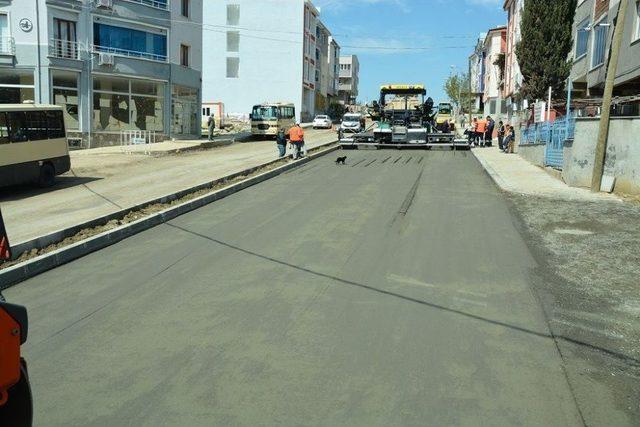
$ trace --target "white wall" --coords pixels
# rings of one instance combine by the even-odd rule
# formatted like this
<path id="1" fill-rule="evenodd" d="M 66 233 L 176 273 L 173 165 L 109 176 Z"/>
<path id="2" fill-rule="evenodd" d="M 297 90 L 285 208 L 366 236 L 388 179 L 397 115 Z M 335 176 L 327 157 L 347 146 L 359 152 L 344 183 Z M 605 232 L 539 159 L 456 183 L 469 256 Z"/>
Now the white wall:
<path id="1" fill-rule="evenodd" d="M 172 23 L 169 38 L 169 47 L 170 61 L 175 64 L 180 64 L 180 45 L 183 44 L 190 46 L 191 50 L 190 61 L 190 68 L 198 71 L 202 71 L 202 30 L 201 26 L 202 22 L 203 0 L 190 0 L 191 5 L 190 18 L 183 17 L 181 13 L 181 1 L 171 1 L 171 15 Z"/>
<path id="2" fill-rule="evenodd" d="M 223 101 L 226 113 L 248 115 L 253 105 L 263 102 L 294 102 L 298 119 L 302 106 L 303 44 L 304 8 L 303 0 L 204 0 L 203 11 L 203 102 Z M 240 5 L 240 42 L 239 53 L 227 53 L 226 32 L 231 29 L 226 25 L 227 12 L 226 6 L 230 3 Z M 240 61 L 239 78 L 226 78 L 226 59 L 228 55 L 238 57 Z"/>

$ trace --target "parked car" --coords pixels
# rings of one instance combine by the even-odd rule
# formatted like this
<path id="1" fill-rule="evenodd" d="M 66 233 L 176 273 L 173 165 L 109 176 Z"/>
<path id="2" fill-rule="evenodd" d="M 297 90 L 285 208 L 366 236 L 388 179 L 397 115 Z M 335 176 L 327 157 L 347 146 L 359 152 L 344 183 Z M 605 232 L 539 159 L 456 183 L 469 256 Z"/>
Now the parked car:
<path id="1" fill-rule="evenodd" d="M 314 129 L 324 128 L 325 129 L 331 129 L 332 127 L 332 122 L 331 118 L 327 115 L 317 115 L 314 119 L 312 125 Z"/>
<path id="2" fill-rule="evenodd" d="M 364 125 L 365 119 L 361 114 L 355 113 L 348 113 L 343 116 L 342 122 L 340 126 L 340 130 L 344 132 L 351 132 L 356 133 L 364 131 Z"/>

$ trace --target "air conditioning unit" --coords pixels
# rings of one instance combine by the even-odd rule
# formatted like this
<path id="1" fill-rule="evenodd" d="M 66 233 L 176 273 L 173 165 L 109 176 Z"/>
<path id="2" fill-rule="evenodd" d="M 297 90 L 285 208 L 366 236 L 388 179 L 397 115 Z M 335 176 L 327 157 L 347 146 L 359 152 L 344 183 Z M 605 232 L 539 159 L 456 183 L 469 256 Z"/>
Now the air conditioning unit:
<path id="1" fill-rule="evenodd" d="M 113 66 L 115 62 L 115 58 L 113 54 L 107 53 L 99 53 L 99 57 L 98 59 L 99 65 L 104 65 Z"/>
<path id="2" fill-rule="evenodd" d="M 111 9 L 113 6 L 113 0 L 95 0 L 95 6 L 99 8 L 107 8 Z"/>

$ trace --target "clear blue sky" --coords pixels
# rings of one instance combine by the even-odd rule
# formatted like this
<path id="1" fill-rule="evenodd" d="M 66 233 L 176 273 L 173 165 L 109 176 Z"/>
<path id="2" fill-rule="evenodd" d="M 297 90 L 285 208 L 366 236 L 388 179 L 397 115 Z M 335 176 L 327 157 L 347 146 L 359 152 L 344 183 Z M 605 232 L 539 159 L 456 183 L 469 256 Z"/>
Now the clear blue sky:
<path id="1" fill-rule="evenodd" d="M 506 24 L 506 15 L 502 9 L 503 0 L 313 0 L 314 4 L 320 8 L 322 20 L 342 47 L 342 54 L 357 54 L 361 63 L 359 100 L 371 102 L 379 97 L 379 85 L 387 83 L 424 83 L 430 96 L 437 102 L 447 98 L 442 87 L 451 70 L 451 65 L 456 65 L 458 71 L 468 71 L 467 59 L 471 52 L 479 34 L 493 27 Z M 423 50 L 407 50 L 406 48 L 427 48 Z M 388 49 L 371 49 L 367 47 L 383 47 Z M 401 51 L 394 48 L 405 48 Z"/>

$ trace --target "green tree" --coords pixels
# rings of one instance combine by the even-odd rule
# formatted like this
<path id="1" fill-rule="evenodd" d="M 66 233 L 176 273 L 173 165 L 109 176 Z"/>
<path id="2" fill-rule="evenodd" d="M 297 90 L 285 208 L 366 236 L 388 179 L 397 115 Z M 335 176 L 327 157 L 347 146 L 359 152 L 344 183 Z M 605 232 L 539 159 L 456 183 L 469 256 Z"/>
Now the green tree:
<path id="1" fill-rule="evenodd" d="M 465 73 L 461 75 L 453 75 L 449 76 L 444 85 L 444 89 L 451 103 L 458 107 L 462 106 L 462 110 L 467 109 L 470 103 L 469 94 L 469 75 Z"/>
<path id="2" fill-rule="evenodd" d="M 516 53 L 524 81 L 521 91 L 523 97 L 530 100 L 547 98 L 548 88 L 552 87 L 555 98 L 563 98 L 565 82 L 569 75 L 571 68 L 571 62 L 568 58 L 573 45 L 572 29 L 577 0 L 526 0 L 522 16 L 521 31 L 521 40 L 516 46 Z"/>

